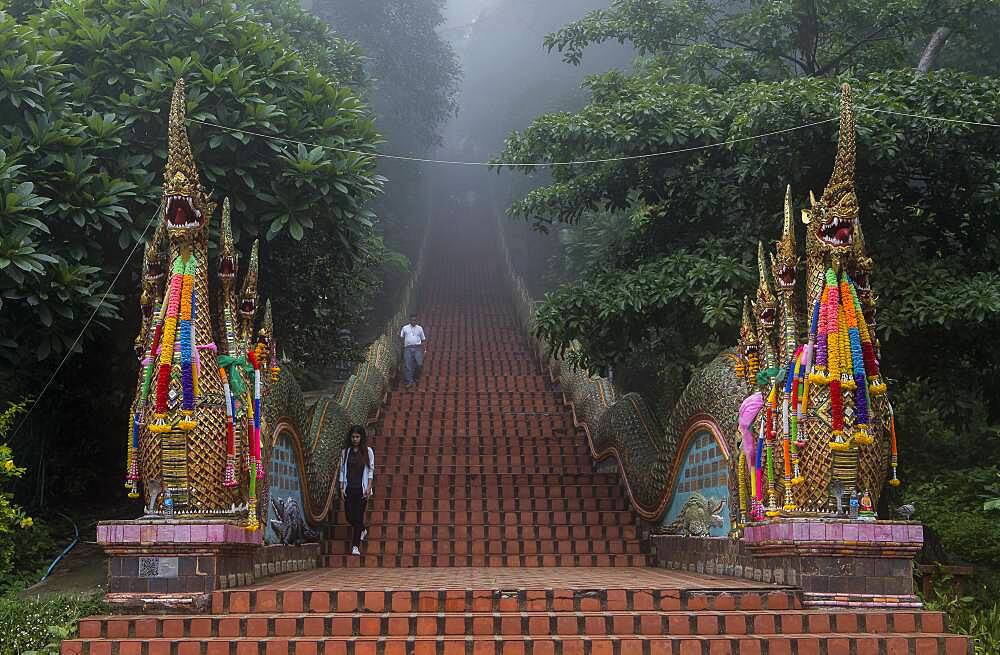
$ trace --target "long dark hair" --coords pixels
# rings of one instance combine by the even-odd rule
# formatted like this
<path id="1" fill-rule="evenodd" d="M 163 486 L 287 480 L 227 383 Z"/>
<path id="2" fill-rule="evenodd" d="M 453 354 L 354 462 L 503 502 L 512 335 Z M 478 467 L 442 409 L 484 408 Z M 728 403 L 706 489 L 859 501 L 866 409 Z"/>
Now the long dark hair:
<path id="1" fill-rule="evenodd" d="M 344 446 L 344 454 L 345 458 L 353 446 L 352 437 L 353 434 L 358 434 L 362 437 L 358 447 L 360 453 L 370 460 L 368 455 L 368 447 L 366 429 L 361 425 L 355 425 L 350 427 L 347 433 Z M 369 466 L 371 463 L 369 460 Z"/>

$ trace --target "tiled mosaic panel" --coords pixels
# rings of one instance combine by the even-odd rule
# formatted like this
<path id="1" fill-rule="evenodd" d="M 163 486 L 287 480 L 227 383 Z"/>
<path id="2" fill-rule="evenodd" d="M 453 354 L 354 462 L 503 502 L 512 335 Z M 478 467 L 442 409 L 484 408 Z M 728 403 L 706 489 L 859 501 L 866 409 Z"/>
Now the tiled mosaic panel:
<path id="1" fill-rule="evenodd" d="M 728 480 L 729 465 L 722 449 L 711 432 L 703 429 L 695 434 L 683 456 L 681 468 L 671 503 L 664 519 L 664 526 L 674 521 L 692 494 L 699 493 L 714 504 L 729 497 Z M 728 501 L 720 511 L 723 519 L 722 526 L 711 528 L 711 536 L 725 537 L 730 532 L 730 519 Z"/>
<path id="2" fill-rule="evenodd" d="M 298 468 L 298 463 L 292 443 L 287 433 L 279 435 L 271 452 L 271 459 L 269 467 L 270 497 L 274 502 L 279 503 L 285 498 L 290 497 L 294 498 L 301 511 L 303 504 L 301 474 Z M 278 519 L 272 502 L 268 510 L 268 519 L 265 534 L 265 543 L 272 544 L 280 543 L 278 537 L 271 526 L 271 519 Z"/>

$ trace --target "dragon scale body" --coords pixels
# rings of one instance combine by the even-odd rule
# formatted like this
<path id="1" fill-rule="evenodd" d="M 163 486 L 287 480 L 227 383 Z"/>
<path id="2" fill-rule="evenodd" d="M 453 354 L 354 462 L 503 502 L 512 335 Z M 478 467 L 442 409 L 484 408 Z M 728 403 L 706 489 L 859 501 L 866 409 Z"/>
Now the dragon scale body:
<path id="1" fill-rule="evenodd" d="M 201 185 L 185 126 L 186 95 L 183 79 L 175 85 L 169 117 L 168 159 L 164 178 L 161 222 L 146 249 L 143 271 L 142 324 L 135 344 L 141 363 L 129 428 L 127 485 L 136 498 L 143 483 L 147 511 L 163 511 L 168 493 L 175 513 L 185 516 L 237 521 L 254 530 L 265 524 L 270 509 L 269 494 L 271 451 L 281 438 L 289 440 L 294 451 L 303 499 L 303 516 L 312 525 L 326 518 L 335 504 L 336 474 L 344 436 L 352 424 L 365 423 L 378 409 L 400 354 L 391 346 L 394 325 L 401 324 L 409 305 L 416 273 L 405 291 L 402 305 L 338 395 L 326 395 L 309 404 L 294 377 L 279 370 L 270 301 L 265 306 L 262 319 L 258 310 L 259 254 L 254 243 L 239 292 L 236 287 L 239 257 L 233 239 L 228 199 L 224 204 L 219 235 L 220 255 L 213 282 L 209 264 L 208 236 L 215 205 Z"/>
<path id="2" fill-rule="evenodd" d="M 629 393 L 619 398 L 609 381 L 578 370 L 564 358 L 553 357 L 539 339 L 538 350 L 572 407 L 577 425 L 584 429 L 596 460 L 615 455 L 636 512 L 645 520 L 660 521 L 671 504 L 691 434 L 699 427 L 710 429 L 725 449 L 730 471 L 728 478 L 730 516 L 739 517 L 732 527 L 737 531 L 744 522 L 764 518 L 752 509 L 751 489 L 756 488 L 769 516 L 829 514 L 832 508 L 830 482 L 836 478 L 846 491 L 865 490 L 876 504 L 890 463 L 890 408 L 878 367 L 874 298 L 868 285 L 872 264 L 865 252 L 854 185 L 855 127 L 849 87 L 843 86 L 839 141 L 833 173 L 822 197 L 802 218 L 806 226 L 804 292 L 806 307 L 797 307 L 800 259 L 797 249 L 790 188 L 786 193 L 783 232 L 768 263 L 763 244 L 758 247 L 759 284 L 755 298 L 745 301 L 738 348 L 721 354 L 694 376 L 662 427 L 639 394 Z M 533 302 L 507 256 L 519 316 L 530 334 L 534 335 Z M 840 330 L 815 342 L 811 322 L 817 302 L 825 303 L 827 320 L 819 330 Z M 836 379 L 824 368 L 828 353 L 837 374 Z"/>

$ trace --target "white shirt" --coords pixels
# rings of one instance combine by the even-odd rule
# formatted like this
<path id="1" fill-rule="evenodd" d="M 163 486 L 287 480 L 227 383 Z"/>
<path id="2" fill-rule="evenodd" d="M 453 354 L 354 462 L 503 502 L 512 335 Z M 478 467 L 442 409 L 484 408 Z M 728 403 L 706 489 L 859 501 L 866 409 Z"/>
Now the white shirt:
<path id="1" fill-rule="evenodd" d="M 370 489 L 372 483 L 374 471 L 374 453 L 372 447 L 367 447 L 368 460 L 364 469 L 363 482 L 363 489 Z M 342 451 L 339 476 L 340 484 L 342 489 L 346 490 L 347 486 L 347 471 L 349 448 Z"/>
<path id="2" fill-rule="evenodd" d="M 400 337 L 404 339 L 404 346 L 412 346 L 421 345 L 426 339 L 424 332 L 421 326 L 413 326 L 408 324 L 403 326 L 400 333 Z"/>

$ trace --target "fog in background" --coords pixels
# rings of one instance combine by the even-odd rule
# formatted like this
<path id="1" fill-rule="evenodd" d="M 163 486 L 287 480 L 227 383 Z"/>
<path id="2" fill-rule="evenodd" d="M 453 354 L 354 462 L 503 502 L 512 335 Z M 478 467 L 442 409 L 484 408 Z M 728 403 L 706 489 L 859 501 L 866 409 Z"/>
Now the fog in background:
<path id="1" fill-rule="evenodd" d="M 634 54 L 633 50 L 616 42 L 589 49 L 580 67 L 564 63 L 558 52 L 549 53 L 543 46 L 543 37 L 594 9 L 608 7 L 608 0 L 449 0 L 442 35 L 452 44 L 461 62 L 463 74 L 458 113 L 443 129 L 443 144 L 434 157 L 447 160 L 486 161 L 497 157 L 510 130 L 524 130 L 537 115 L 547 112 L 578 109 L 587 101 L 588 93 L 579 87 L 586 75 L 629 66 Z M 511 201 L 545 179 L 544 174 L 528 178 L 519 173 L 498 172 L 480 167 L 430 165 L 426 172 L 431 189 L 429 210 L 437 216 L 451 216 L 464 220 L 488 220 L 491 226 L 498 212 L 503 212 Z"/>

